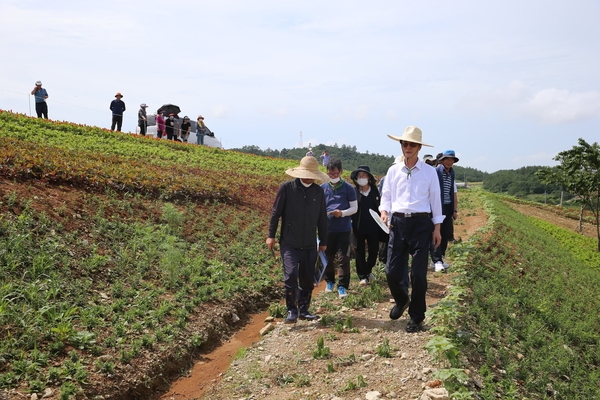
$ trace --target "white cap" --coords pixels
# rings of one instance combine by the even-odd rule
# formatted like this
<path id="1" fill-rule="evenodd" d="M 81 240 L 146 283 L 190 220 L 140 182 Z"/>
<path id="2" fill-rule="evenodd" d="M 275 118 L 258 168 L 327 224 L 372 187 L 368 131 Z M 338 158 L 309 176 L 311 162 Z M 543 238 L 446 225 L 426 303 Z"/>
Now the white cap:
<path id="1" fill-rule="evenodd" d="M 35 85 L 37 86 L 41 86 L 42 84 L 43 83 L 39 80 L 37 81 L 36 81 Z"/>

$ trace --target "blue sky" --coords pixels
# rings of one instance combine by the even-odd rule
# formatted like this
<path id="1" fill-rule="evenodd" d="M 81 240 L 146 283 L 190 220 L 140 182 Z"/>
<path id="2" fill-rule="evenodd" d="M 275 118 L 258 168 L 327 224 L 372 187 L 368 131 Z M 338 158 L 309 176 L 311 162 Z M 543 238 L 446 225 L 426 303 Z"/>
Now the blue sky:
<path id="1" fill-rule="evenodd" d="M 320 143 L 356 146 L 359 151 L 399 156 L 401 147 L 386 134 L 401 135 L 405 127 L 412 124 L 423 130 L 423 140 L 435 148 L 424 148 L 420 155 L 454 149 L 463 165 L 489 172 L 532 165 L 554 165 L 553 156 L 577 144 L 578 137 L 594 143 L 600 140 L 600 2 L 594 1 L 400 1 L 209 1 L 57 1 L 0 0 L 0 34 L 4 38 L 0 78 L 0 108 L 28 114 L 35 111 L 30 92 L 36 80 L 41 79 L 50 96 L 48 100 L 50 118 L 109 128 L 111 116 L 108 106 L 117 91 L 122 92 L 127 106 L 123 130 L 134 131 L 140 102 L 146 102 L 152 112 L 165 103 L 175 103 L 194 120 L 200 113 L 227 149 L 251 144 L 263 148 L 281 149 Z"/>

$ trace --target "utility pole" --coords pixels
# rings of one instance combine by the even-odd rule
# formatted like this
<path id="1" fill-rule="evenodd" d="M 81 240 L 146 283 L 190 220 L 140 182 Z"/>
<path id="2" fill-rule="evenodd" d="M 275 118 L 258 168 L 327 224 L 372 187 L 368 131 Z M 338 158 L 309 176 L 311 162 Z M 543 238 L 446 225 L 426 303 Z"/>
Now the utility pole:
<path id="1" fill-rule="evenodd" d="M 300 131 L 300 148 L 304 147 L 303 146 L 303 144 L 302 131 Z"/>

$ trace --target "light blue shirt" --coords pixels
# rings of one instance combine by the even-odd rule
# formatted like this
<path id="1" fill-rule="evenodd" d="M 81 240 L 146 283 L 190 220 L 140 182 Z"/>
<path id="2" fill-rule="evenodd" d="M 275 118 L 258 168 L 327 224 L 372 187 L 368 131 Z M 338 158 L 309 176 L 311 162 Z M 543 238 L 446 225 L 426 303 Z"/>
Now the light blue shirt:
<path id="1" fill-rule="evenodd" d="M 49 96 L 46 90 L 47 89 L 42 88 L 41 89 L 37 89 L 34 94 L 36 104 L 37 103 L 45 102 L 45 97 Z"/>

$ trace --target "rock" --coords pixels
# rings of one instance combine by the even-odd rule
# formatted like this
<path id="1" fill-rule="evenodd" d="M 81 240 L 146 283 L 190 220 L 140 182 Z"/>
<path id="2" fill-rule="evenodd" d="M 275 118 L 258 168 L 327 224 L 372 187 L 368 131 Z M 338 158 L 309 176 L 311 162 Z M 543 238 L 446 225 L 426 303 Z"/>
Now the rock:
<path id="1" fill-rule="evenodd" d="M 431 389 L 425 390 L 420 399 L 421 400 L 449 400 L 449 395 L 448 391 L 444 388 L 434 388 L 436 389 Z"/>
<path id="2" fill-rule="evenodd" d="M 265 355 L 264 361 L 265 363 L 269 363 L 271 360 L 273 356 L 271 355 L 267 355 L 266 357 Z"/>
<path id="3" fill-rule="evenodd" d="M 38 400 L 38 396 L 37 393 L 34 393 L 30 396 L 30 400 Z"/>
<path id="4" fill-rule="evenodd" d="M 365 398 L 367 400 L 376 400 L 381 399 L 381 393 L 378 391 L 370 391 L 366 393 Z"/>
<path id="5" fill-rule="evenodd" d="M 262 336 L 263 336 L 268 333 L 274 329 L 275 329 L 275 325 L 272 323 L 268 323 L 267 325 L 260 330 L 259 334 Z"/>
<path id="6" fill-rule="evenodd" d="M 275 320 L 275 318 L 273 316 L 269 316 L 265 318 L 264 321 L 265 323 L 274 322 Z"/>
<path id="7" fill-rule="evenodd" d="M 236 322 L 240 321 L 239 315 L 238 317 L 235 313 L 231 313 L 232 323 L 236 323 Z"/>

